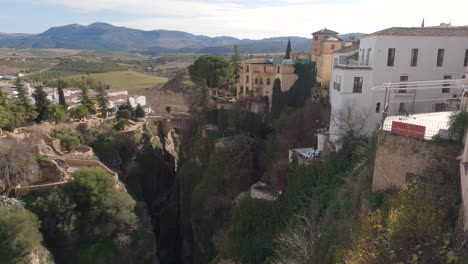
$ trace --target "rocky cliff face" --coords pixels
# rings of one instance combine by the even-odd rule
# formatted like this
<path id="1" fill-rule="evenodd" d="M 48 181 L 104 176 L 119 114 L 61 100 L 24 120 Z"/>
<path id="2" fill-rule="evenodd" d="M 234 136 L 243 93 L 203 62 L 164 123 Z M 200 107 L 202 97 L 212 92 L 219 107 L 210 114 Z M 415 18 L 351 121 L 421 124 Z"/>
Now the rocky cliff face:
<path id="1" fill-rule="evenodd" d="M 176 175 L 178 156 L 178 146 L 174 138 L 174 131 L 163 134 L 161 129 L 157 129 L 157 135 L 153 135 L 153 140 L 158 140 L 161 142 L 153 142 L 144 146 L 141 152 L 136 159 L 136 170 L 132 177 L 136 177 L 138 191 L 148 208 L 157 242 L 157 252 L 159 260 L 161 264 L 175 264 L 180 263 L 181 247 L 179 225 L 180 204 L 179 197 L 179 188 Z"/>

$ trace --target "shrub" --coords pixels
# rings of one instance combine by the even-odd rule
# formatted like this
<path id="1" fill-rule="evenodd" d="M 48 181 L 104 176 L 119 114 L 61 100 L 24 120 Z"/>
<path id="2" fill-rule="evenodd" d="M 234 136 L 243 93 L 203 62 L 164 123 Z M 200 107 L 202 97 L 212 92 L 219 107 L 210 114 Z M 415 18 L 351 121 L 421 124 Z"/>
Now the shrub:
<path id="1" fill-rule="evenodd" d="M 260 263 L 264 263 L 267 257 L 273 255 L 273 242 L 274 238 L 284 227 L 283 215 L 284 211 L 278 202 L 274 202 L 262 200 L 257 200 L 248 198 L 241 201 L 238 207 L 235 208 L 233 215 L 233 224 L 229 233 L 229 237 L 242 263 L 249 264 Z"/>
<path id="2" fill-rule="evenodd" d="M 48 253 L 42 246 L 42 236 L 39 230 L 40 223 L 37 217 L 32 213 L 24 208 L 21 202 L 17 200 L 4 197 L 0 197 L 0 262 L 5 264 L 28 263 L 32 263 L 32 257 L 34 253 L 40 263 L 47 263 Z"/>

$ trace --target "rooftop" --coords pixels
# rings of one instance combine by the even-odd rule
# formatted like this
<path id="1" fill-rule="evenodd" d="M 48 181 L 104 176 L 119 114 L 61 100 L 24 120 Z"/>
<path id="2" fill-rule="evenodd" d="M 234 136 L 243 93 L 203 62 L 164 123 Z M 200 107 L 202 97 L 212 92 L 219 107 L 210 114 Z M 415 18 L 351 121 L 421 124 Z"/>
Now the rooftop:
<path id="1" fill-rule="evenodd" d="M 314 35 L 327 34 L 327 35 L 331 34 L 332 35 L 336 35 L 339 33 L 332 30 L 326 29 L 328 28 L 324 28 L 320 30 L 313 33 L 311 34 Z"/>
<path id="2" fill-rule="evenodd" d="M 331 36 L 321 41 L 322 42 L 332 41 L 336 41 L 343 42 L 344 40 L 336 36 Z"/>
<path id="3" fill-rule="evenodd" d="M 375 32 L 371 34 L 362 37 L 379 36 L 449 36 L 468 37 L 468 26 L 464 26 L 456 27 L 455 26 L 449 27 L 442 27 L 439 26 L 435 27 L 411 27 L 407 28 L 403 27 L 394 27 Z"/>
<path id="4" fill-rule="evenodd" d="M 332 53 L 347 53 L 358 50 L 360 46 L 360 44 L 359 43 L 355 43 L 350 46 L 346 47 L 345 47 L 341 49 L 335 51 Z"/>

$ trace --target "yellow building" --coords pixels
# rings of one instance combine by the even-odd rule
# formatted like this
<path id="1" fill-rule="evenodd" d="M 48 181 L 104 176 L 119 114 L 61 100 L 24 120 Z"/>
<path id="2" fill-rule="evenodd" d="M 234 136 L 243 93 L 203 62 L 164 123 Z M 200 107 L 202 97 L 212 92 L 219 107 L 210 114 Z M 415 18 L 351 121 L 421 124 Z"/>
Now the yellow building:
<path id="1" fill-rule="evenodd" d="M 260 63 L 254 63 L 244 64 L 240 72 L 240 77 L 237 83 L 237 97 L 238 99 L 250 97 L 251 98 L 263 98 L 268 97 L 268 101 L 271 106 L 272 92 L 274 81 L 277 78 L 281 80 L 281 91 L 287 91 L 291 88 L 298 78 L 298 76 L 294 73 L 295 69 L 294 65 L 299 63 L 302 64 L 313 63 L 309 60 L 298 60 L 276 59 L 271 59 Z"/>
<path id="2" fill-rule="evenodd" d="M 344 41 L 337 36 L 339 33 L 325 28 L 316 32 L 312 33 L 313 39 L 312 44 L 311 55 L 311 59 L 316 62 L 317 68 L 317 82 L 321 84 L 324 87 L 329 87 L 330 76 L 331 72 L 332 62 L 332 53 L 337 50 L 343 48 Z"/>

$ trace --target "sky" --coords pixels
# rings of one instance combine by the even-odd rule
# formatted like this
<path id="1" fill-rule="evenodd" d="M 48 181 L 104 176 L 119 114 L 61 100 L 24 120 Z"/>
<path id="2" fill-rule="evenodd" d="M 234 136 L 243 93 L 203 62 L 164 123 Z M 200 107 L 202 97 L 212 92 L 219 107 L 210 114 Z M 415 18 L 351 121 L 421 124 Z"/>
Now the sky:
<path id="1" fill-rule="evenodd" d="M 77 23 L 85 25 L 95 22 L 107 22 L 115 25 L 147 30 L 163 29 L 184 31 L 195 34 L 211 36 L 228 36 L 257 39 L 280 36 L 293 36 L 310 37 L 311 33 L 325 27 L 341 33 L 351 33 L 355 32 L 370 33 L 393 26 L 420 26 L 424 17 L 426 26 L 433 26 L 450 22 L 454 25 L 468 25 L 468 1 L 464 0 L 337 0 L 170 0 L 0 0 L 0 32 L 9 33 L 40 33 L 51 27 Z"/>

